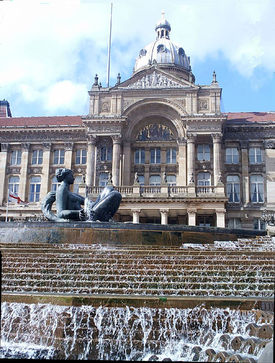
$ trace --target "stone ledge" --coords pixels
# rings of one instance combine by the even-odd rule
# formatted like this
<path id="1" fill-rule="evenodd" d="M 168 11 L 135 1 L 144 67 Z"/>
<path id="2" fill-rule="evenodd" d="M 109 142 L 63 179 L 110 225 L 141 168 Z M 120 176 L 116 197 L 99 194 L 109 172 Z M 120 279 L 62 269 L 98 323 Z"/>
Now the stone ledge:
<path id="1" fill-rule="evenodd" d="M 209 297 L 199 296 L 195 297 L 160 296 L 111 295 L 91 295 L 49 294 L 38 294 L 4 293 L 2 296 L 2 302 L 14 302 L 32 304 L 49 304 L 65 306 L 75 306 L 90 305 L 95 307 L 100 306 L 108 307 L 129 306 L 136 307 L 165 308 L 178 308 L 182 309 L 187 308 L 194 308 L 202 304 L 206 309 L 215 308 L 228 308 L 243 310 L 248 310 L 255 309 L 273 312 L 274 306 L 274 302 L 273 298 L 263 298 L 221 297 Z"/>

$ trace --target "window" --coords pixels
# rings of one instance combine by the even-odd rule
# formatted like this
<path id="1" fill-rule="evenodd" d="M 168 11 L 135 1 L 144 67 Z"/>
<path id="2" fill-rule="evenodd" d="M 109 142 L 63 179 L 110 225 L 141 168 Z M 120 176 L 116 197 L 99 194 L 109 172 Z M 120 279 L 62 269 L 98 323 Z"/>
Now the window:
<path id="1" fill-rule="evenodd" d="M 167 175 L 167 184 L 170 186 L 176 186 L 176 175 Z"/>
<path id="2" fill-rule="evenodd" d="M 160 175 L 151 175 L 149 180 L 149 184 L 153 186 L 160 186 L 161 184 L 161 179 Z"/>
<path id="3" fill-rule="evenodd" d="M 210 146 L 206 144 L 199 144 L 197 148 L 197 159 L 200 161 L 210 161 Z"/>
<path id="4" fill-rule="evenodd" d="M 56 177 L 55 175 L 52 179 L 51 187 L 51 191 L 56 191 L 58 187 L 61 183 L 58 182 L 56 178 Z"/>
<path id="5" fill-rule="evenodd" d="M 255 230 L 264 230 L 266 229 L 266 225 L 264 221 L 259 218 L 255 218 L 253 222 L 253 226 Z"/>
<path id="6" fill-rule="evenodd" d="M 103 161 L 112 161 L 112 147 L 110 146 L 103 146 L 102 148 L 101 146 L 100 153 L 100 160 Z"/>
<path id="7" fill-rule="evenodd" d="M 39 149 L 41 150 L 33 150 L 32 155 L 32 165 L 39 165 L 37 164 L 41 165 L 43 162 L 43 150 Z"/>
<path id="8" fill-rule="evenodd" d="M 210 173 L 206 172 L 200 172 L 202 173 L 198 173 L 197 180 L 197 185 L 200 186 L 208 186 L 212 183 L 210 183 L 211 179 L 211 177 Z"/>
<path id="9" fill-rule="evenodd" d="M 250 194 L 251 202 L 254 203 L 263 203 L 264 201 L 264 190 L 263 177 L 260 175 L 252 175 L 250 178 Z"/>
<path id="10" fill-rule="evenodd" d="M 169 164 L 175 164 L 176 162 L 176 155 L 177 153 L 176 148 L 168 148 L 166 151 L 166 163 Z"/>
<path id="11" fill-rule="evenodd" d="M 241 222 L 240 218 L 229 218 L 228 221 L 228 228 L 233 229 L 237 229 L 241 228 Z"/>
<path id="12" fill-rule="evenodd" d="M 249 160 L 250 164 L 259 164 L 263 162 L 262 156 L 262 152 L 261 148 L 257 147 L 254 147 L 249 149 Z"/>
<path id="13" fill-rule="evenodd" d="M 144 182 L 145 178 L 144 180 L 144 175 L 138 175 L 139 183 L 140 185 L 144 186 Z"/>
<path id="14" fill-rule="evenodd" d="M 235 148 L 226 148 L 226 163 L 229 164 L 238 164 L 239 162 L 239 153 L 238 149 L 234 147 Z"/>
<path id="15" fill-rule="evenodd" d="M 9 193 L 12 193 L 18 196 L 19 186 L 19 176 L 10 176 L 8 182 L 8 187 Z M 10 199 L 9 197 L 9 201 L 14 201 L 14 199 L 12 198 Z"/>
<path id="16" fill-rule="evenodd" d="M 153 148 L 150 150 L 151 154 L 151 164 L 159 164 L 161 160 L 161 152 L 160 148 Z"/>
<path id="17" fill-rule="evenodd" d="M 54 150 L 54 162 L 52 163 L 57 164 L 64 164 L 65 150 L 63 149 L 56 149 L 58 150 Z"/>
<path id="18" fill-rule="evenodd" d="M 107 185 L 108 181 L 109 174 L 107 173 L 100 173 L 99 178 L 99 186 L 104 187 Z"/>
<path id="19" fill-rule="evenodd" d="M 11 165 L 20 165 L 21 163 L 21 150 L 14 150 L 13 152 L 12 150 L 11 157 Z"/>
<path id="20" fill-rule="evenodd" d="M 145 152 L 144 148 L 139 148 L 135 150 L 135 164 L 144 164 L 145 162 Z"/>
<path id="21" fill-rule="evenodd" d="M 86 149 L 77 149 L 76 151 L 76 155 L 75 164 L 86 164 L 87 160 L 87 153 Z"/>
<path id="22" fill-rule="evenodd" d="M 229 200 L 227 200 L 231 203 L 239 203 L 240 201 L 240 183 L 239 176 L 235 175 L 229 175 L 226 180 L 227 196 Z"/>
<path id="23" fill-rule="evenodd" d="M 82 184 L 82 177 L 81 175 L 77 175 L 75 178 L 73 186 L 73 191 L 74 193 L 78 193 L 79 191 L 79 185 Z"/>
<path id="24" fill-rule="evenodd" d="M 29 202 L 38 202 L 40 197 L 41 178 L 40 176 L 39 176 L 34 176 L 30 178 L 30 183 L 29 198 Z"/>

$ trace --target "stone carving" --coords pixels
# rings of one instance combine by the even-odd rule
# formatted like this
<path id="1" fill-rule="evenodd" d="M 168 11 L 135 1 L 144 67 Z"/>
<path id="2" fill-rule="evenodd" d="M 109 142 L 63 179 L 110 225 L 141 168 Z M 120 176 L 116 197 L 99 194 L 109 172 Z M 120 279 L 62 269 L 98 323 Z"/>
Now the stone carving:
<path id="1" fill-rule="evenodd" d="M 146 75 L 141 78 L 135 82 L 133 83 L 128 85 L 127 88 L 143 89 L 144 88 L 183 88 L 185 87 L 181 84 L 170 79 L 165 76 L 154 71 L 152 74 Z"/>
<path id="2" fill-rule="evenodd" d="M 108 102 L 103 102 L 101 108 L 101 112 L 105 112 L 109 113 L 110 111 L 110 103 Z"/>
<path id="3" fill-rule="evenodd" d="M 106 222 L 110 220 L 116 212 L 119 207 L 122 198 L 120 193 L 114 189 L 112 185 L 107 185 L 102 192 L 94 202 L 75 193 L 70 192 L 69 188 L 74 181 L 73 172 L 69 169 L 61 168 L 56 170 L 56 175 L 57 181 L 61 183 L 56 192 L 49 192 L 42 202 L 41 208 L 44 215 L 48 220 L 56 222 L 67 222 L 71 220 L 90 221 L 94 222 L 97 221 Z M 51 210 L 52 206 L 55 201 L 56 203 L 56 215 Z M 83 204 L 85 208 L 81 208 Z"/>
<path id="4" fill-rule="evenodd" d="M 208 100 L 199 100 L 199 110 L 207 110 L 208 108 Z"/>
<path id="5" fill-rule="evenodd" d="M 147 125 L 141 130 L 139 132 L 136 139 L 138 141 L 167 141 L 174 140 L 175 138 L 171 130 L 167 126 L 159 124 L 151 124 Z"/>

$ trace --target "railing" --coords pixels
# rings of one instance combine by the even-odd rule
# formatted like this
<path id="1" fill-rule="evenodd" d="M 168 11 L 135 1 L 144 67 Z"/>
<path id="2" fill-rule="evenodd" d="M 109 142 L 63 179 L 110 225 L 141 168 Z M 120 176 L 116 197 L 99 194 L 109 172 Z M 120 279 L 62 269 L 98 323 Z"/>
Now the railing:
<path id="1" fill-rule="evenodd" d="M 122 194 L 123 198 L 138 196 L 143 197 L 180 197 L 186 197 L 190 196 L 192 197 L 196 196 L 200 197 L 212 195 L 213 196 L 218 194 L 220 195 L 224 195 L 224 190 L 218 189 L 218 187 L 210 186 L 176 186 L 162 185 L 158 186 L 144 185 L 134 185 L 132 186 L 123 186 L 113 187 L 117 190 Z M 104 188 L 103 186 L 94 186 L 90 187 L 86 187 L 86 193 L 91 195 L 96 196 L 102 192 Z"/>

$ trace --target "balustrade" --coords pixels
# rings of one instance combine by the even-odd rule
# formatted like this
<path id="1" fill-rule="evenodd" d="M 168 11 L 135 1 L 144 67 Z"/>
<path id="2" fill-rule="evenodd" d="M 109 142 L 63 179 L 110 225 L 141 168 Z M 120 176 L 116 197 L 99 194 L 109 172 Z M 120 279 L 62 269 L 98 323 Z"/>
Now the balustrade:
<path id="1" fill-rule="evenodd" d="M 123 198 L 131 197 L 135 193 L 134 190 L 138 189 L 139 193 L 138 194 L 142 197 L 153 197 L 157 196 L 178 197 L 188 197 L 188 195 L 191 195 L 191 186 L 171 186 L 163 185 L 157 186 L 147 185 L 143 186 L 137 185 L 139 186 L 119 186 L 114 188 L 122 194 Z M 201 197 L 204 195 L 213 195 L 217 194 L 218 187 L 212 186 L 195 186 L 196 196 Z M 88 187 L 86 187 L 87 194 L 96 195 L 96 196 L 102 192 L 104 188 L 103 186 L 94 186 Z"/>

